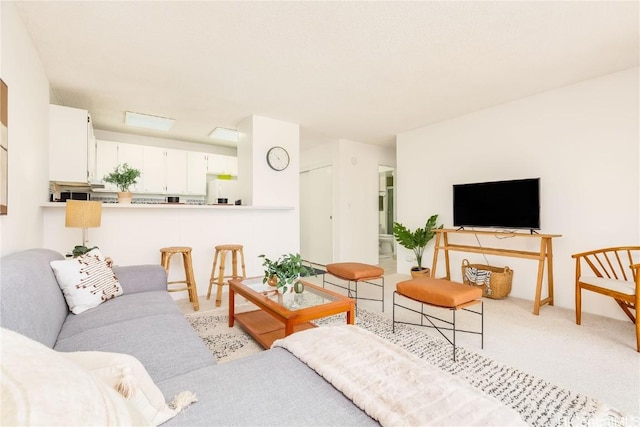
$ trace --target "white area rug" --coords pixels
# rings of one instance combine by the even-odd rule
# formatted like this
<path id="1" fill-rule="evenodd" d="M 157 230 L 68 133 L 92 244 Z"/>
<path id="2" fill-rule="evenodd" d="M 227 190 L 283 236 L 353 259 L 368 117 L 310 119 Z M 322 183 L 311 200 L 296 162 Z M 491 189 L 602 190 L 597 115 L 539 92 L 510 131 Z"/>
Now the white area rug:
<path id="1" fill-rule="evenodd" d="M 453 362 L 451 345 L 443 339 L 436 338 L 412 326 L 397 324 L 395 333 L 392 332 L 392 321 L 384 316 L 359 308 L 355 324 L 406 349 L 439 368 L 456 376 L 518 411 L 525 422 L 532 426 L 626 426 L 639 425 L 640 420 L 625 415 L 593 398 L 563 389 L 512 367 L 499 363 L 463 347 L 458 346 L 457 361 Z M 221 363 L 261 351 L 261 347 L 237 325 L 229 329 L 226 307 L 217 310 L 187 314 L 187 318 Z M 319 326 L 346 322 L 343 314 L 316 321 Z M 247 304 L 239 310 L 255 309 L 252 305 Z"/>

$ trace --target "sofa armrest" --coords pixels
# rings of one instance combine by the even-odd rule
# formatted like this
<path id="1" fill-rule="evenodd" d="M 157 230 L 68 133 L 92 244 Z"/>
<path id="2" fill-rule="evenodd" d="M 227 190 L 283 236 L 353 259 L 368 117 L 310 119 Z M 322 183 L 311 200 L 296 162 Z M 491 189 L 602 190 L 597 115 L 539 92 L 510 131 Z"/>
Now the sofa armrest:
<path id="1" fill-rule="evenodd" d="M 128 294 L 142 292 L 163 290 L 167 290 L 167 277 L 166 272 L 162 266 L 158 265 L 135 265 L 133 266 L 113 266 L 113 270 L 123 289 L 123 294 Z"/>

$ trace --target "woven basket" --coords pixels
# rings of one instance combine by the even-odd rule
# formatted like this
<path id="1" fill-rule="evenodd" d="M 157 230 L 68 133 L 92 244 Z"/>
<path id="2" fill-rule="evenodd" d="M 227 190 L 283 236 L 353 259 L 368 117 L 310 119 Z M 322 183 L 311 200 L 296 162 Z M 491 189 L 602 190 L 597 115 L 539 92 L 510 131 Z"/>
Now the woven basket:
<path id="1" fill-rule="evenodd" d="M 497 267 L 481 264 L 470 264 L 468 260 L 464 259 L 462 262 L 462 273 L 463 283 L 469 285 L 482 287 L 483 291 L 483 296 L 494 299 L 502 299 L 509 295 L 512 287 L 513 271 L 507 267 Z M 490 281 L 488 286 L 485 284 L 478 285 L 477 283 L 470 282 L 466 274 L 466 270 L 470 267 L 491 272 Z"/>

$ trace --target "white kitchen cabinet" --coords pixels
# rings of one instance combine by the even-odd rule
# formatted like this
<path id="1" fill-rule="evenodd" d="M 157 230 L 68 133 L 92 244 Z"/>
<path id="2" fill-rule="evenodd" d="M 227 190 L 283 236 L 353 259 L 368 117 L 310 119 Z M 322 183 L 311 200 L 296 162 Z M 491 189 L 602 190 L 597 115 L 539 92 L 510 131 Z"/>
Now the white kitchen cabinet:
<path id="1" fill-rule="evenodd" d="M 104 177 L 113 171 L 118 165 L 126 163 L 131 167 L 143 171 L 143 146 L 139 145 L 122 143 L 112 141 L 98 140 L 96 143 L 96 177 L 95 182 L 104 184 L 104 191 L 119 191 L 118 187 L 113 184 L 104 182 Z M 137 184 L 130 186 L 130 191 L 134 192 L 138 192 L 142 191 L 143 185 L 143 179 L 140 177 Z"/>
<path id="2" fill-rule="evenodd" d="M 118 164 L 122 164 L 127 163 L 129 167 L 137 169 L 142 172 L 144 167 L 144 146 L 134 144 L 118 143 Z M 136 193 L 141 192 L 144 187 L 144 173 L 137 180 L 136 184 L 130 186 L 130 191 Z"/>
<path id="3" fill-rule="evenodd" d="M 186 151 L 149 146 L 143 146 L 143 167 L 142 171 L 143 177 L 143 193 L 164 194 L 179 195 L 187 193 L 187 153 Z"/>
<path id="4" fill-rule="evenodd" d="M 59 182 L 88 183 L 89 159 L 89 152 L 88 148 L 89 138 L 92 133 L 92 126 L 88 110 L 67 107 L 51 104 L 49 110 L 49 180 Z"/>
<path id="5" fill-rule="evenodd" d="M 143 179 L 143 192 L 148 193 L 161 194 L 165 194 L 165 149 L 160 147 L 144 146 L 143 151 L 143 167 L 142 171 Z"/>
<path id="6" fill-rule="evenodd" d="M 104 182 L 103 179 L 107 174 L 111 173 L 118 164 L 118 142 L 99 140 L 96 143 L 96 182 L 104 184 L 104 190 L 109 191 L 119 191 L 116 185 Z"/>
<path id="7" fill-rule="evenodd" d="M 172 149 L 165 149 L 165 193 L 172 195 L 187 194 L 187 152 L 185 151 Z"/>
<path id="8" fill-rule="evenodd" d="M 137 184 L 129 189 L 135 193 L 179 195 L 197 195 L 202 196 L 206 194 L 207 158 L 209 154 L 182 150 L 118 142 L 99 140 L 96 144 L 96 181 L 104 184 L 104 191 L 119 191 L 113 184 L 104 183 L 103 177 L 112 171 L 119 164 L 128 163 L 131 167 L 141 170 L 141 175 Z"/>
<path id="9" fill-rule="evenodd" d="M 224 155 L 214 154 L 208 154 L 207 171 L 208 174 L 224 175 L 228 175 L 237 176 L 238 170 L 237 157 Z"/>
<path id="10" fill-rule="evenodd" d="M 214 154 L 208 154 L 207 159 L 207 173 L 212 174 L 217 174 L 222 173 L 222 169 L 224 168 L 223 164 L 223 160 L 222 156 Z"/>
<path id="11" fill-rule="evenodd" d="M 206 195 L 207 176 L 206 178 L 207 170 L 207 153 L 191 152 L 187 152 L 187 193 L 191 195 Z"/>
<path id="12" fill-rule="evenodd" d="M 99 181 L 99 178 L 97 176 L 97 142 L 93 130 L 92 121 L 88 128 L 88 142 L 87 147 L 88 167 L 87 165 L 88 170 L 87 175 L 89 183 L 94 183 Z"/>
<path id="13" fill-rule="evenodd" d="M 237 176 L 238 174 L 238 158 L 234 156 L 226 156 L 227 158 L 227 166 L 231 176 Z"/>

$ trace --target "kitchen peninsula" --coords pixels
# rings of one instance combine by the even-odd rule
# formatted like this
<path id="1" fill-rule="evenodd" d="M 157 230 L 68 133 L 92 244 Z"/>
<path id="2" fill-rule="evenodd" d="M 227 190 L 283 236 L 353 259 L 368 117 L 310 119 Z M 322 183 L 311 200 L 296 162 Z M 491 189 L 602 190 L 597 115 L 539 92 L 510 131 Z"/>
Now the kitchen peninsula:
<path id="1" fill-rule="evenodd" d="M 84 177 L 100 177 L 114 166 L 106 160 L 116 159 L 116 163 L 128 162 L 135 167 L 138 156 L 128 158 L 123 156 L 142 150 L 142 188 L 133 189 L 134 199 L 132 204 L 109 203 L 115 199 L 115 189 L 105 188 L 101 191 L 92 191 L 91 200 L 103 200 L 101 227 L 88 229 L 88 247 L 96 246 L 117 265 L 160 264 L 160 248 L 171 246 L 188 246 L 192 248 L 193 267 L 199 296 L 207 292 L 216 245 L 243 244 L 247 275 L 254 276 L 262 274 L 260 254 L 275 257 L 300 250 L 299 201 L 300 197 L 299 158 L 299 125 L 254 115 L 237 124 L 240 136 L 236 153 L 237 161 L 238 193 L 224 194 L 233 203 L 237 198 L 247 205 L 204 205 L 207 191 L 203 187 L 216 169 L 203 168 L 204 157 L 199 154 L 200 166 L 188 163 L 189 153 L 182 153 L 180 167 L 168 163 L 164 156 L 150 157 L 152 169 L 144 171 L 144 152 L 157 153 L 180 148 L 163 146 L 159 151 L 147 144 L 166 142 L 138 136 L 99 131 L 100 138 L 116 140 L 117 149 L 108 156 L 94 154 L 87 122 L 88 111 L 71 109 L 80 118 L 74 121 L 82 137 L 73 139 L 74 143 L 50 151 L 51 163 L 64 163 L 54 157 L 82 150 L 76 176 L 49 176 L 50 183 L 89 184 Z M 41 204 L 44 235 L 43 246 L 66 254 L 82 243 L 82 229 L 65 227 L 65 202 L 50 202 Z M 286 150 L 290 159 L 290 166 L 276 170 L 267 162 L 267 154 L 274 146 Z M 169 280 L 182 279 L 184 273 L 180 257 L 172 257 Z M 162 204 L 166 196 L 179 196 L 186 204 Z M 194 175 L 198 184 L 189 191 L 189 177 Z M 176 298 L 186 298 L 186 291 L 170 294 Z M 68 132 L 62 132 L 60 141 L 69 143 Z M 114 145 L 100 144 L 96 150 Z M 97 167 L 98 163 L 106 165 L 103 171 Z M 96 174 L 91 174 L 95 159 Z M 52 107 L 52 111 L 69 110 Z"/>
<path id="2" fill-rule="evenodd" d="M 88 229 L 88 247 L 97 246 L 118 265 L 147 264 L 160 264 L 160 248 L 168 246 L 189 246 L 193 248 L 192 256 L 197 288 L 200 295 L 206 294 L 212 265 L 215 245 L 226 244 L 242 244 L 244 248 L 247 274 L 253 277 L 262 273 L 260 254 L 275 256 L 299 247 L 299 223 L 298 212 L 294 207 L 278 206 L 195 205 L 189 204 L 129 204 L 103 203 L 101 227 Z M 43 203 L 44 247 L 67 253 L 82 242 L 82 230 L 65 227 L 65 203 Z M 181 278 L 183 273 L 181 261 L 178 257 L 173 257 L 170 280 Z M 177 298 L 186 298 L 186 293 L 171 293 Z"/>

